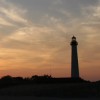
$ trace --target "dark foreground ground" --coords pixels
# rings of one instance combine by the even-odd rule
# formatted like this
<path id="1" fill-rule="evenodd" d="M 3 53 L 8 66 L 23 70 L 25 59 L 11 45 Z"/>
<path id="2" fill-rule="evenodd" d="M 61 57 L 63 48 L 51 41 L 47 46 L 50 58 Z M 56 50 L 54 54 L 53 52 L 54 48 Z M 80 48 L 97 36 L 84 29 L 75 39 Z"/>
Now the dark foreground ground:
<path id="1" fill-rule="evenodd" d="M 1 88 L 0 91 L 0 100 L 100 100 L 100 84 L 94 83 L 63 83 L 59 84 L 55 83 L 56 84 L 52 83 L 54 84 L 34 84 L 28 85 L 30 84 L 26 85 L 20 85 L 9 87 Z"/>
<path id="2" fill-rule="evenodd" d="M 62 98 L 48 97 L 40 97 L 26 96 L 18 96 L 20 97 L 9 96 L 3 97 L 5 96 L 1 97 L 0 96 L 0 100 L 100 100 L 99 98 Z"/>

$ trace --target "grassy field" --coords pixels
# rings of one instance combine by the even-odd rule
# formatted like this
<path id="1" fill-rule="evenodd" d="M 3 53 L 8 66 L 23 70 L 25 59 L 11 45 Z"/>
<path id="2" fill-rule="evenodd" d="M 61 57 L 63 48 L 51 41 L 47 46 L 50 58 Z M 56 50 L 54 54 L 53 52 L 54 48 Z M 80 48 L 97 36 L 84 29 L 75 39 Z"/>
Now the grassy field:
<path id="1" fill-rule="evenodd" d="M 100 98 L 100 86 L 99 84 L 87 83 L 78 83 L 74 84 L 70 83 L 71 84 L 40 84 L 22 85 L 16 86 L 5 88 L 0 89 L 0 95 L 3 96 L 17 96 L 15 97 L 22 96 L 38 97 L 45 97 L 49 98 L 47 97 L 52 98 L 50 97 L 57 98 L 64 98 L 62 99 L 67 98 Z"/>
<path id="2" fill-rule="evenodd" d="M 0 100 L 100 100 L 99 98 L 62 98 L 48 97 L 40 97 L 26 96 L 19 96 L 17 97 L 13 96 L 9 96 L 3 97 L 5 96 L 1 97 L 0 95 Z"/>
<path id="3" fill-rule="evenodd" d="M 58 98 L 48 97 L 50 98 L 44 97 L 37 97 L 29 96 L 25 96 L 21 97 L 23 96 L 17 97 L 5 96 L 7 97 L 0 97 L 0 100 L 100 100 L 99 98 Z"/>

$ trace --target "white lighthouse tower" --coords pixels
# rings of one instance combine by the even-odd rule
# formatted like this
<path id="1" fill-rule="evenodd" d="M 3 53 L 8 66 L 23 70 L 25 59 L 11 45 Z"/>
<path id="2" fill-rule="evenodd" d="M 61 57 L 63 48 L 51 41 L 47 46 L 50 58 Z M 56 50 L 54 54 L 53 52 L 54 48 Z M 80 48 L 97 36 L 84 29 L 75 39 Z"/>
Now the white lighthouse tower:
<path id="1" fill-rule="evenodd" d="M 72 49 L 71 56 L 71 78 L 79 78 L 79 72 L 78 59 L 77 47 L 78 43 L 76 40 L 76 37 L 74 35 L 72 38 L 71 45 Z"/>

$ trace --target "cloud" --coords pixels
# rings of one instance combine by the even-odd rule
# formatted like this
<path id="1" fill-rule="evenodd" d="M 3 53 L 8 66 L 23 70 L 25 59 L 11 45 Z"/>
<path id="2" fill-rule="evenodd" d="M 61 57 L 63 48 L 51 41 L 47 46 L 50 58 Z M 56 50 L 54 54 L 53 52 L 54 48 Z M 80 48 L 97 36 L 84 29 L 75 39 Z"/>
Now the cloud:
<path id="1" fill-rule="evenodd" d="M 53 4 L 56 5 L 62 4 L 62 0 L 53 0 Z"/>
<path id="2" fill-rule="evenodd" d="M 10 69 L 13 65 L 15 68 L 19 66 L 22 68 L 23 67 L 31 66 L 30 67 L 34 66 L 38 68 L 44 68 L 46 65 L 46 68 L 49 68 L 51 66 L 55 66 L 59 65 L 60 66 L 61 64 L 57 64 L 58 59 L 60 63 L 62 62 L 63 63 L 65 60 L 62 59 L 65 52 L 64 53 L 60 53 L 62 52 L 61 48 L 67 44 L 65 44 L 63 43 L 64 39 L 62 38 L 64 37 L 62 33 L 61 35 L 58 29 L 53 29 L 52 27 L 40 26 L 33 25 L 32 27 L 31 25 L 27 27 L 20 28 L 17 30 L 13 32 L 13 33 L 2 39 L 1 46 L 2 44 L 1 48 L 3 48 L 3 51 L 0 51 L 4 53 L 4 55 L 1 55 L 2 62 L 7 61 L 7 65 L 4 66 L 11 66 Z M 59 60 L 58 58 L 59 56 L 58 54 L 62 55 Z M 5 55 L 6 55 L 6 57 L 2 57 Z M 63 66 L 65 64 L 64 62 Z M 4 69 L 6 68 L 4 67 L 3 67 Z M 58 30 L 57 32 L 55 31 Z M 8 63 L 11 62 L 13 63 Z M 38 62 L 39 60 L 39 64 Z"/>
<path id="3" fill-rule="evenodd" d="M 13 24 L 9 22 L 5 19 L 1 17 L 0 18 L 0 25 L 7 26 L 15 26 Z"/>
<path id="4" fill-rule="evenodd" d="M 10 9 L 4 8 L 0 8 L 1 12 L 7 16 L 5 17 L 7 17 L 15 22 L 23 23 L 27 23 L 27 20 L 22 17 L 21 14 L 25 13 L 26 11 L 24 9 L 24 11 L 18 8 L 12 7 Z"/>
<path id="5" fill-rule="evenodd" d="M 2 0 L 1 2 L 0 0 L 1 5 L 0 3 L 0 17 L 1 25 L 12 26 L 16 26 L 18 22 L 19 23 L 26 24 L 27 23 L 27 19 L 24 18 L 24 13 L 25 15 L 27 11 L 25 9 L 23 10 L 19 7 L 18 7 L 15 5 L 6 1 L 7 0 Z"/>
<path id="6" fill-rule="evenodd" d="M 99 15 L 100 9 L 100 3 L 98 1 L 98 4 L 94 6 L 92 6 L 94 5 L 83 8 L 83 13 L 87 18 L 87 23 L 92 25 L 93 24 L 100 24 L 99 22 L 100 18 L 100 13 Z"/>

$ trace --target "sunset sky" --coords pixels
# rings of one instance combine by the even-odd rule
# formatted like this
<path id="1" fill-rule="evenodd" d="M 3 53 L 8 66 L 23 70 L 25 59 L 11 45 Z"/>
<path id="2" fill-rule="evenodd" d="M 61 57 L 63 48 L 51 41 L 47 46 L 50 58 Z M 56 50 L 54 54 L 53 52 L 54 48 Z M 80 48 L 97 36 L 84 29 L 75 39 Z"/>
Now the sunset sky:
<path id="1" fill-rule="evenodd" d="M 51 75 L 54 77 L 70 77 L 71 67 L 71 48 L 70 44 L 72 35 L 75 35 L 79 44 L 78 47 L 79 64 L 80 74 L 81 77 L 87 80 L 95 81 L 96 80 L 100 80 L 100 0 L 0 0 L 0 77 L 7 75 L 28 77 L 34 75 L 42 75 L 46 74 Z"/>

